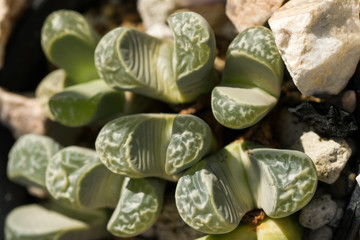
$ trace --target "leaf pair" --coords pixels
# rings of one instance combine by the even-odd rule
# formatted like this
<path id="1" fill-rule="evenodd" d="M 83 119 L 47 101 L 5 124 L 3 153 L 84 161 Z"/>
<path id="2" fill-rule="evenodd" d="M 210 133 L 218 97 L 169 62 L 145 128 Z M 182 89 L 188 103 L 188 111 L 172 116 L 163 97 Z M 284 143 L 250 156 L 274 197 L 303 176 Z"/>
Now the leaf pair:
<path id="1" fill-rule="evenodd" d="M 45 114 L 51 119 L 61 123 L 67 126 L 81 126 L 95 123 L 121 113 L 124 109 L 125 97 L 123 92 L 116 91 L 108 86 L 98 75 L 94 62 L 94 53 L 99 37 L 81 14 L 68 10 L 60 10 L 54 12 L 48 16 L 44 23 L 42 30 L 41 41 L 44 52 L 48 59 L 56 66 L 60 68 L 47 75 L 41 82 L 37 88 L 36 92 L 36 96 L 42 104 Z"/>
<path id="2" fill-rule="evenodd" d="M 157 177 L 173 181 L 177 180 L 180 173 L 200 160 L 211 150 L 213 142 L 211 130 L 209 126 L 201 119 L 193 115 L 177 114 L 136 114 L 128 116 L 124 116 L 107 123 L 101 130 L 96 140 L 96 150 L 105 166 L 115 173 L 125 175 L 134 178 Z"/>
<path id="3" fill-rule="evenodd" d="M 193 101 L 200 95 L 211 91 L 215 83 L 215 76 L 213 66 L 215 58 L 215 39 L 213 31 L 205 19 L 198 14 L 191 12 L 180 12 L 172 15 L 167 19 L 174 36 L 174 40 L 161 40 L 134 29 L 123 27 L 116 28 L 103 37 L 96 48 L 95 55 L 95 63 L 100 75 L 107 83 L 111 87 L 122 90 L 127 90 L 169 103 L 174 104 L 189 102 Z"/>
<path id="4" fill-rule="evenodd" d="M 272 32 L 268 29 L 264 27 L 252 27 L 243 31 L 233 40 L 228 49 L 226 59 L 226 63 L 221 84 L 213 89 L 212 93 L 211 104 L 213 113 L 218 122 L 227 127 L 235 129 L 240 129 L 251 126 L 261 120 L 276 104 L 280 95 L 280 91 L 283 75 L 283 70 L 284 66 L 280 55 L 276 46 Z"/>
<path id="5" fill-rule="evenodd" d="M 311 159 L 303 153 L 295 151 L 271 149 L 254 146 L 246 142 L 235 142 L 230 144 L 223 149 L 198 163 L 185 172 L 178 182 L 175 195 L 177 208 L 184 221 L 193 228 L 206 233 L 213 234 L 228 233 L 237 227 L 241 219 L 247 212 L 256 208 L 262 208 L 268 217 L 279 218 L 288 216 L 305 206 L 311 199 L 316 189 L 317 183 L 317 172 Z"/>

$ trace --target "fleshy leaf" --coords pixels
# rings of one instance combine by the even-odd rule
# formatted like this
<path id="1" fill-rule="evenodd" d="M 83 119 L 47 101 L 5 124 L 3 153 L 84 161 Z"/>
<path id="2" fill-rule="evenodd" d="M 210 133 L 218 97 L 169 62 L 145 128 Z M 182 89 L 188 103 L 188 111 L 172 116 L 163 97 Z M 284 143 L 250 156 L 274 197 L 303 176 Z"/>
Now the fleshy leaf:
<path id="1" fill-rule="evenodd" d="M 218 122 L 227 127 L 235 129 L 241 129 L 253 125 L 262 119 L 276 104 L 280 95 L 280 91 L 283 75 L 283 70 L 284 66 L 280 55 L 276 46 L 274 38 L 271 31 L 267 28 L 258 26 L 249 28 L 240 33 L 232 42 L 229 47 L 226 58 L 226 62 L 222 80 L 219 86 L 215 87 L 212 92 L 212 110 L 214 115 Z"/>
<path id="2" fill-rule="evenodd" d="M 58 152 L 51 158 L 46 171 L 46 186 L 51 195 L 56 199 L 69 206 L 80 209 L 85 208 L 115 207 L 119 197 L 119 193 L 123 178 L 122 176 L 115 174 L 108 170 L 101 162 L 95 151 L 90 149 L 75 146 L 71 146 L 63 149 Z"/>
<path id="3" fill-rule="evenodd" d="M 111 117 L 118 115 L 123 111 L 125 103 L 124 93 L 113 89 L 107 86 L 103 80 L 95 80 L 90 82 L 74 85 L 67 88 L 51 97 L 49 103 L 50 109 L 56 121 L 64 125 L 74 127 L 87 125 L 106 120 Z"/>
<path id="4" fill-rule="evenodd" d="M 284 218 L 274 219 L 267 217 L 255 225 L 242 223 L 233 231 L 229 233 L 225 234 L 217 234 L 205 236 L 196 240 L 200 240 L 257 240 L 302 240 L 302 228 L 297 219 L 292 216 Z"/>
<path id="5" fill-rule="evenodd" d="M 268 216 L 276 218 L 289 216 L 303 207 L 310 201 L 316 189 L 317 183 L 317 172 L 311 159 L 302 152 L 286 150 L 270 149 L 254 145 L 248 142 L 242 142 L 238 141 L 230 144 L 218 152 L 206 158 L 186 171 L 184 175 L 180 177 L 176 189 L 176 204 L 180 215 L 187 224 L 200 231 L 211 234 L 228 233 L 235 229 L 246 212 L 258 208 L 262 208 Z"/>
<path id="6" fill-rule="evenodd" d="M 156 221 L 162 208 L 164 191 L 165 189 L 165 181 L 163 180 L 153 178 L 137 179 L 131 179 L 126 177 L 123 183 L 118 204 L 115 209 L 107 225 L 107 229 L 110 233 L 119 237 L 129 237 L 138 235 L 150 228 Z"/>
<path id="7" fill-rule="evenodd" d="M 65 215 L 59 212 L 48 209 L 37 204 L 31 204 L 18 207 L 12 210 L 6 218 L 4 231 L 7 240 L 64 240 L 93 239 L 98 239 L 107 236 L 107 232 L 102 229 L 106 220 L 106 214 L 100 212 L 96 216 L 96 218 L 91 218 L 89 214 L 87 214 L 87 221 L 82 221 Z"/>
<path id="8" fill-rule="evenodd" d="M 135 29 L 120 27 L 111 31 L 102 38 L 96 48 L 95 55 L 95 63 L 100 76 L 113 88 L 131 91 L 170 103 L 181 103 L 194 101 L 200 95 L 209 92 L 215 84 L 215 77 L 213 67 L 215 56 L 215 37 L 209 25 L 200 15 L 190 12 L 180 12 L 170 16 L 168 20 L 174 34 L 174 41 L 157 39 Z"/>
<path id="9" fill-rule="evenodd" d="M 48 59 L 59 68 L 63 68 L 67 74 L 74 82 L 79 83 L 90 81 L 99 78 L 94 62 L 94 53 L 99 37 L 82 15 L 74 11 L 68 10 L 58 10 L 50 14 L 46 19 L 43 25 L 41 35 L 41 42 L 43 50 Z"/>
<path id="10" fill-rule="evenodd" d="M 56 120 L 55 119 L 50 110 L 49 105 L 49 101 L 51 97 L 57 93 L 61 92 L 64 88 L 70 85 L 71 85 L 71 81 L 67 77 L 66 72 L 62 69 L 58 69 L 51 72 L 41 80 L 41 81 L 38 85 L 35 93 L 36 97 L 40 102 L 44 112 L 47 117 L 52 120 Z"/>
<path id="11" fill-rule="evenodd" d="M 158 177 L 174 181 L 178 178 L 177 174 L 194 164 L 202 158 L 210 151 L 212 144 L 212 137 L 210 128 L 204 121 L 197 117 L 192 115 L 162 114 L 134 114 L 136 115 L 124 116 L 107 123 L 101 130 L 96 140 L 96 150 L 105 166 L 115 173 L 125 175 L 133 178 L 152 177 Z"/>
<path id="12" fill-rule="evenodd" d="M 9 158 L 7 166 L 7 175 L 11 180 L 26 186 L 35 186 L 45 188 L 45 174 L 47 166 L 52 156 L 62 148 L 61 145 L 54 140 L 48 137 L 40 135 L 31 134 L 27 134 L 20 137 L 15 143 L 12 147 L 9 153 Z"/>

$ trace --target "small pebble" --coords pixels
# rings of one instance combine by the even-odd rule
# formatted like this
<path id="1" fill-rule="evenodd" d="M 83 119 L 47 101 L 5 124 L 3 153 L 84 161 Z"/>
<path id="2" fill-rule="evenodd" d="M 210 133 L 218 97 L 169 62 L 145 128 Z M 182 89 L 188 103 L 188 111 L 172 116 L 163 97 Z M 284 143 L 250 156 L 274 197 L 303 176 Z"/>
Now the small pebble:
<path id="1" fill-rule="evenodd" d="M 332 200 L 330 194 L 326 194 L 318 198 L 313 199 L 310 203 L 301 210 L 299 218 L 299 221 L 302 226 L 315 230 L 320 228 L 331 222 L 336 216 L 337 208 L 338 208 L 336 202 Z"/>
<path id="2" fill-rule="evenodd" d="M 333 234 L 332 229 L 328 226 L 324 226 L 320 228 L 315 230 L 311 231 L 309 235 L 309 240 L 331 240 L 333 238 Z"/>
<path id="3" fill-rule="evenodd" d="M 341 172 L 344 168 L 352 153 L 352 151 L 350 147 L 344 139 L 338 138 L 334 138 L 328 139 L 320 137 L 319 135 L 312 131 L 302 133 L 299 140 L 292 146 L 290 148 L 295 150 L 302 151 L 310 157 L 314 163 L 318 174 L 318 180 L 327 183 L 332 184 L 338 179 Z"/>

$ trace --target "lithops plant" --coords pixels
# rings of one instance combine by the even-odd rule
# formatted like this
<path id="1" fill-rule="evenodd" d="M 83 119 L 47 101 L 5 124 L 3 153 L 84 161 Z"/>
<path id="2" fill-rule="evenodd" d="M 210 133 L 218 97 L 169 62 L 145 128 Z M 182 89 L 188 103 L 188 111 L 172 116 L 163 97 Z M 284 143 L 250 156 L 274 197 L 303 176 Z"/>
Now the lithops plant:
<path id="1" fill-rule="evenodd" d="M 272 149 L 256 146 L 246 142 L 237 141 L 228 145 L 223 149 L 199 162 L 188 170 L 180 178 L 177 185 L 175 195 L 177 207 L 181 216 L 186 223 L 195 229 L 210 234 L 228 233 L 236 228 L 242 218 L 247 212 L 256 208 L 262 208 L 268 217 L 279 218 L 288 216 L 305 206 L 311 199 L 316 189 L 317 183 L 317 174 L 312 160 L 304 153 L 296 151 Z"/>
<path id="2" fill-rule="evenodd" d="M 134 178 L 157 177 L 172 181 L 177 181 L 179 173 L 199 161 L 212 149 L 213 141 L 211 130 L 207 123 L 201 119 L 193 115 L 179 114 L 133 114 L 135 115 L 124 116 L 107 123 L 101 130 L 97 137 L 95 145 L 96 150 L 105 166 L 115 173 L 125 175 Z"/>
<path id="3" fill-rule="evenodd" d="M 94 54 L 95 48 L 100 38 L 96 32 L 81 14 L 77 12 L 69 10 L 58 10 L 50 14 L 46 19 L 43 25 L 41 33 L 41 44 L 46 57 L 56 66 L 65 70 L 70 79 L 75 83 L 81 83 L 93 80 L 99 78 L 94 62 Z"/>
<path id="4" fill-rule="evenodd" d="M 225 234 L 208 235 L 201 238 L 195 239 L 198 240 L 256 240 L 302 240 L 302 230 L 303 230 L 301 226 L 295 217 L 290 216 L 283 218 L 275 219 L 266 217 L 257 224 L 250 224 L 242 223 L 233 231 L 229 233 Z"/>
<path id="5" fill-rule="evenodd" d="M 102 38 L 96 47 L 95 56 L 95 63 L 98 70 L 99 74 L 111 87 L 122 90 L 127 90 L 153 98 L 161 100 L 168 103 L 175 104 L 194 101 L 199 95 L 210 92 L 215 84 L 215 76 L 213 67 L 215 56 L 215 39 L 213 31 L 205 19 L 198 14 L 191 12 L 180 12 L 172 15 L 168 18 L 168 22 L 172 30 L 174 37 L 174 41 L 158 39 L 132 28 L 120 27 L 111 31 Z"/>
<path id="6" fill-rule="evenodd" d="M 227 52 L 225 67 L 221 83 L 212 90 L 211 104 L 213 113 L 218 122 L 227 127 L 234 129 L 240 129 L 248 127 L 260 121 L 276 104 L 280 95 L 280 87 L 282 82 L 284 65 L 275 43 L 272 32 L 267 28 L 258 26 L 246 29 L 237 36 L 231 43 Z"/>
<path id="7" fill-rule="evenodd" d="M 9 158 L 7 166 L 7 174 L 9 178 L 13 181 L 29 187 L 34 186 L 40 187 L 45 190 L 45 174 L 47 166 L 51 157 L 63 147 L 50 137 L 32 134 L 27 134 L 19 138 L 10 150 L 9 154 Z"/>
<path id="8" fill-rule="evenodd" d="M 6 216 L 4 232 L 7 240 L 37 240 L 41 239 L 64 240 L 93 239 L 100 239 L 109 235 L 105 230 L 104 226 L 106 223 L 107 215 L 104 211 L 88 212 L 77 212 L 72 210 L 74 214 L 66 215 L 67 211 L 62 211 L 58 208 L 54 209 L 36 204 L 31 204 L 18 207 L 13 210 Z"/>

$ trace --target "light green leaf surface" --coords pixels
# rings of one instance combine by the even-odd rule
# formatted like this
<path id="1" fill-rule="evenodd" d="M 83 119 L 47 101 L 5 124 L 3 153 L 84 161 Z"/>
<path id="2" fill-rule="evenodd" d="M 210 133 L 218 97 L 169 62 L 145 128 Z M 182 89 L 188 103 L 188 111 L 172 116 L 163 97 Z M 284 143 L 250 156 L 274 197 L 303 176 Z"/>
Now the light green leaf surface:
<path id="1" fill-rule="evenodd" d="M 93 30 L 91 26 L 82 15 L 74 11 L 68 10 L 58 10 L 50 14 L 46 19 L 43 25 L 41 35 L 41 42 L 44 53 L 50 61 L 58 67 L 64 69 L 69 77 L 76 83 L 80 83 L 89 81 L 99 78 L 94 62 L 94 53 L 96 45 L 99 39 L 97 33 Z"/>
<path id="2" fill-rule="evenodd" d="M 86 216 L 88 217 L 87 221 L 83 221 L 69 217 L 59 212 L 51 210 L 36 204 L 19 206 L 11 211 L 6 218 L 4 232 L 7 240 L 59 240 L 98 239 L 107 236 L 104 226 L 104 222 L 106 221 L 106 216 L 104 213 L 98 214 L 96 219 L 92 218 L 89 219 L 89 214 Z"/>
<path id="3" fill-rule="evenodd" d="M 95 63 L 100 76 L 112 87 L 118 89 L 131 91 L 170 103 L 181 103 L 194 101 L 200 95 L 209 92 L 215 84 L 215 77 L 213 67 L 215 56 L 215 37 L 208 23 L 200 15 L 190 12 L 180 12 L 170 16 L 168 21 L 174 35 L 174 41 L 157 39 L 144 33 L 134 29 L 123 27 L 117 28 L 111 31 L 102 38 L 96 48 L 95 55 Z"/>
<path id="4" fill-rule="evenodd" d="M 201 119 L 193 115 L 161 114 L 134 114 L 136 115 L 124 116 L 107 123 L 101 130 L 96 140 L 96 150 L 105 166 L 115 173 L 125 175 L 133 178 L 152 177 L 158 177 L 172 181 L 176 181 L 178 177 L 177 174 L 194 164 L 202 158 L 210 151 L 212 144 L 212 137 L 210 127 Z"/>
<path id="5" fill-rule="evenodd" d="M 64 125 L 74 127 L 88 125 L 107 120 L 109 118 L 121 114 L 124 108 L 125 102 L 124 93 L 110 88 L 106 84 L 103 80 L 96 80 L 86 83 L 74 85 L 66 88 L 62 91 L 56 94 L 50 98 L 49 104 L 51 112 L 57 122 L 59 122 Z"/>
<path id="6" fill-rule="evenodd" d="M 118 201 L 120 189 L 122 184 L 123 178 L 122 176 L 115 174 L 108 170 L 101 162 L 95 151 L 87 148 L 72 146 L 63 149 L 56 153 L 50 160 L 46 170 L 46 186 L 51 195 L 57 200 L 67 205 L 78 209 L 89 208 L 111 207 L 115 207 Z"/>
<path id="7" fill-rule="evenodd" d="M 36 88 L 35 95 L 36 97 L 39 101 L 42 107 L 44 113 L 49 119 L 54 120 L 56 120 L 55 119 L 49 108 L 49 101 L 51 97 L 57 93 L 61 92 L 64 88 L 72 84 L 69 78 L 67 78 L 66 72 L 62 69 L 58 69 L 51 72 L 43 78 Z"/>
<path id="8" fill-rule="evenodd" d="M 276 104 L 280 95 L 280 89 L 283 77 L 283 70 L 284 66 L 280 55 L 276 46 L 274 38 L 271 31 L 267 28 L 258 26 L 249 28 L 240 33 L 232 42 L 229 47 L 227 52 L 225 68 L 223 75 L 222 81 L 219 86 L 215 87 L 212 92 L 212 109 L 214 116 L 218 122 L 227 127 L 235 129 L 240 129 L 251 126 L 261 120 Z"/>
<path id="9" fill-rule="evenodd" d="M 305 206 L 311 199 L 316 189 L 317 183 L 317 172 L 311 159 L 303 153 L 295 151 L 262 148 L 246 142 L 233 142 L 218 152 L 206 158 L 188 170 L 180 177 L 176 189 L 176 204 L 181 217 L 190 226 L 200 231 L 210 234 L 228 233 L 235 229 L 246 212 L 261 207 L 269 217 L 279 218 L 288 216 Z"/>
<path id="10" fill-rule="evenodd" d="M 220 234 L 208 235 L 196 240 L 302 240 L 302 228 L 296 218 L 291 216 L 286 218 L 272 219 L 267 217 L 259 223 L 255 225 L 242 223 L 233 231 L 229 233 L 225 234 Z"/>
<path id="11" fill-rule="evenodd" d="M 138 235 L 150 228 L 156 221 L 162 208 L 164 191 L 165 189 L 165 180 L 151 178 L 137 179 L 132 179 L 125 177 L 121 191 L 119 201 L 107 225 L 107 230 L 112 234 L 119 237 L 130 237 Z"/>
<path id="12" fill-rule="evenodd" d="M 7 175 L 9 179 L 13 181 L 21 184 L 27 186 L 35 186 L 45 188 L 45 174 L 47 166 L 52 156 L 62 148 L 62 146 L 54 140 L 48 137 L 40 135 L 31 134 L 27 134 L 20 137 L 15 143 L 10 150 L 9 155 L 7 167 Z"/>

